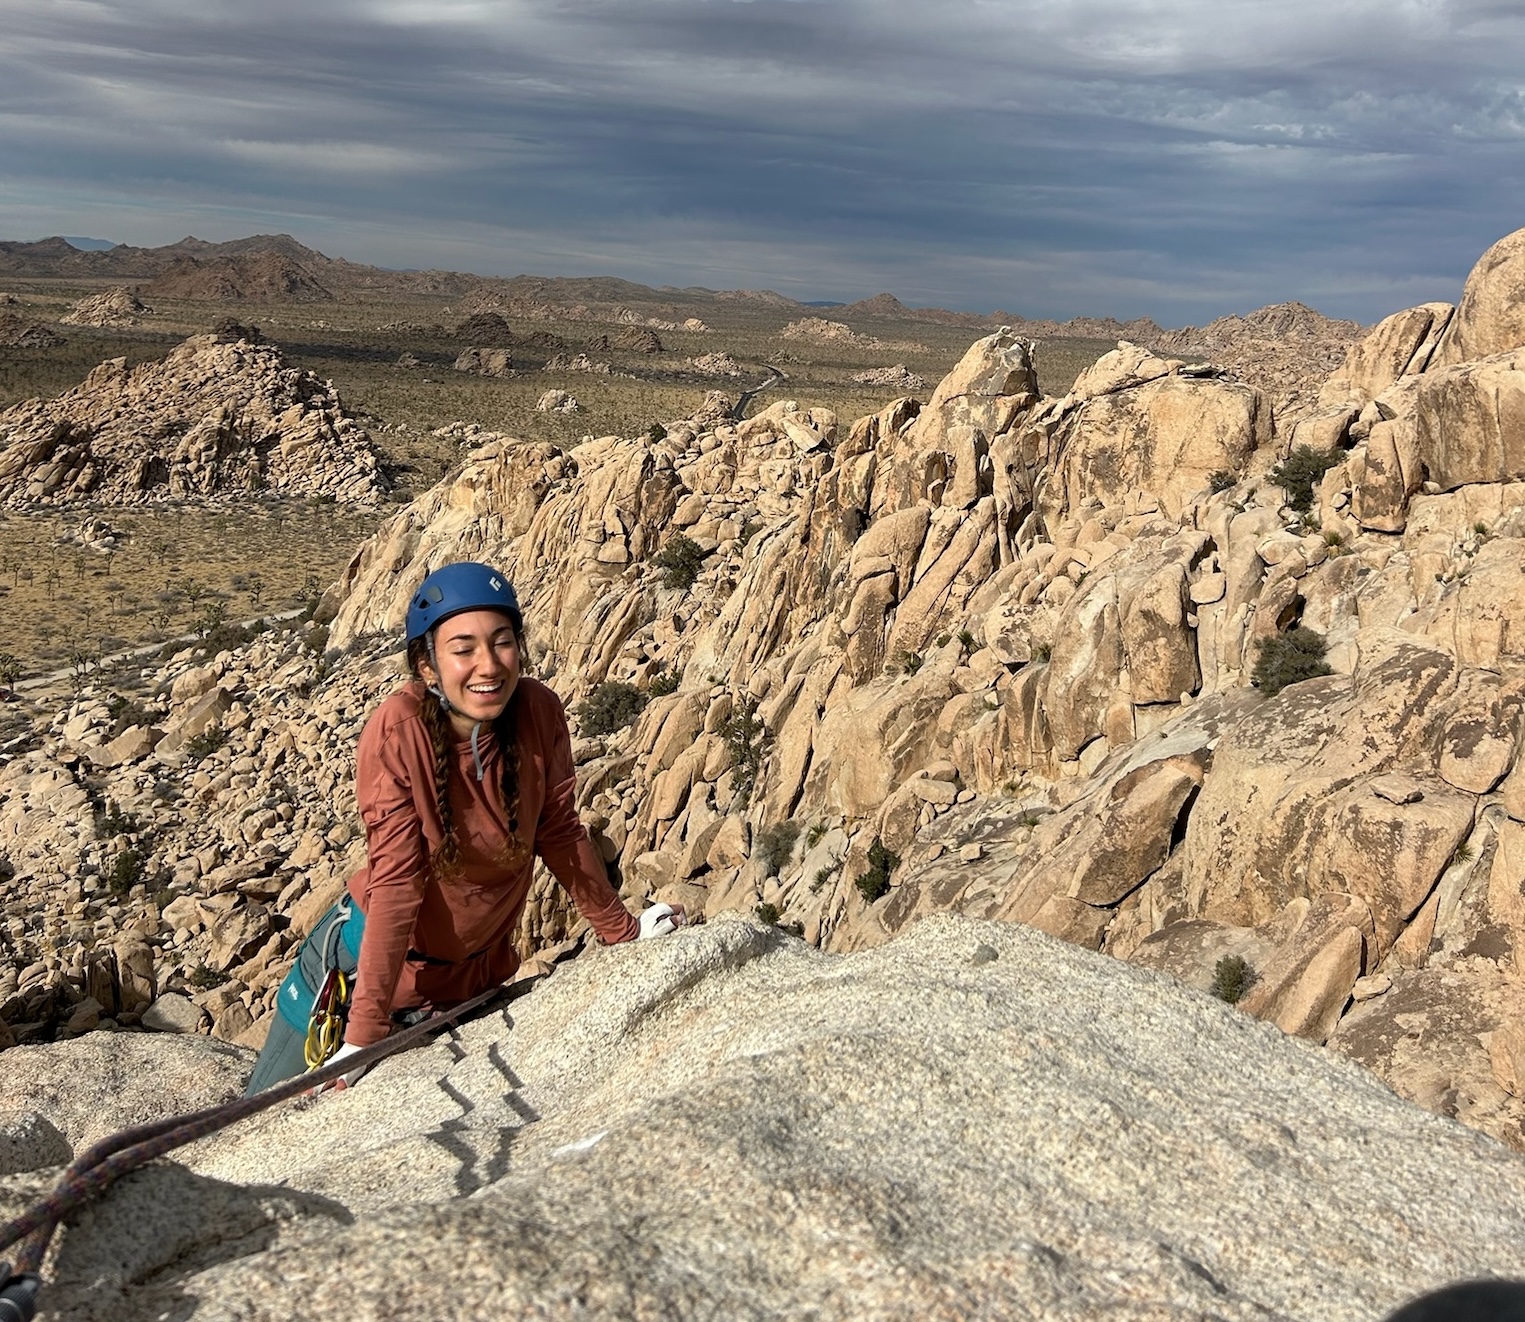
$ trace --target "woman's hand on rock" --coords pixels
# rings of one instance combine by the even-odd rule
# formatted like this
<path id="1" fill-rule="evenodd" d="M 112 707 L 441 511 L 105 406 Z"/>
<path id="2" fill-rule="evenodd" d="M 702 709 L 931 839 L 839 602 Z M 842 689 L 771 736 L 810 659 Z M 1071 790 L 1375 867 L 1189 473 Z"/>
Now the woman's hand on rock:
<path id="1" fill-rule="evenodd" d="M 639 926 L 638 941 L 667 934 L 686 924 L 686 916 L 682 906 L 659 903 L 649 907 L 638 916 Z"/>

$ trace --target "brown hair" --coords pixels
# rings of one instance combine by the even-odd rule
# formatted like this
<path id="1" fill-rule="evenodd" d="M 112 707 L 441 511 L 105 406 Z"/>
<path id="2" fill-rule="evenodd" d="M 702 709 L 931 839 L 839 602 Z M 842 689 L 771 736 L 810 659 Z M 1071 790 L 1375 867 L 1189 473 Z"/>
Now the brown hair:
<path id="1" fill-rule="evenodd" d="M 454 871 L 459 862 L 459 841 L 450 804 L 449 785 L 452 763 L 451 746 L 454 736 L 445 707 L 433 693 L 425 695 L 419 711 L 434 752 L 435 797 L 444 835 L 440 845 L 430 858 L 431 873 L 442 877 Z M 520 804 L 518 779 L 517 718 L 518 695 L 517 690 L 504 710 L 490 725 L 502 754 L 501 788 L 509 825 L 509 837 L 504 846 L 502 862 L 513 863 L 528 853 L 533 844 L 520 841 L 518 814 Z M 428 637 L 422 636 L 409 642 L 406 654 L 407 666 L 416 679 L 424 679 L 422 667 L 429 659 Z M 506 611 L 515 635 L 522 662 L 525 651 L 525 635 L 522 617 L 518 611 Z"/>

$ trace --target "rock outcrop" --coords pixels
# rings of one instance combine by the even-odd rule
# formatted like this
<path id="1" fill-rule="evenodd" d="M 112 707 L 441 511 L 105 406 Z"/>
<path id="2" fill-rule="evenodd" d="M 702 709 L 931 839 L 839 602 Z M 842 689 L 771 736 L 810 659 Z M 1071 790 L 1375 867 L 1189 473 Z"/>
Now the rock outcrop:
<path id="1" fill-rule="evenodd" d="M 1321 383 L 1333 372 L 1341 368 L 1348 352 L 1362 338 L 1362 328 L 1354 322 L 1328 318 L 1303 304 L 1294 302 L 1264 307 L 1246 315 L 1222 317 L 1202 328 L 1189 327 L 1148 337 L 1145 341 L 1158 353 L 1209 361 L 1230 371 L 1267 396 L 1287 423 L 1312 409 Z"/>
<path id="2" fill-rule="evenodd" d="M 510 351 L 502 349 L 471 347 L 462 351 L 453 364 L 454 370 L 480 375 L 504 378 L 514 376 L 513 361 Z"/>
<path id="3" fill-rule="evenodd" d="M 47 325 L 37 321 L 29 321 L 14 313 L 0 311 L 0 347 L 13 348 L 55 348 L 65 343 L 65 338 Z"/>
<path id="4" fill-rule="evenodd" d="M 354 1090 L 269 1112 L 120 1184 L 62 1231 L 45 1306 L 56 1316 L 95 1319 L 548 1315 L 713 1317 L 1170 1316 L 1368 1322 L 1429 1287 L 1484 1274 L 1524 1272 L 1525 1162 L 1464 1128 L 1406 1105 L 1353 1065 L 1308 1050 L 1203 995 L 1016 927 L 941 917 L 851 961 L 821 953 L 756 922 L 739 919 L 581 958 L 511 1007 L 378 1068 Z M 96 1126 L 82 1101 L 107 1098 L 84 1044 L 22 1051 L 32 1087 L 25 1102 L 77 1151 Z M 210 1044 L 200 1073 L 186 1043 L 118 1048 L 113 1063 L 140 1055 L 139 1077 L 162 1067 L 164 1100 L 214 1093 L 227 1058 Z M 6 1211 L 42 1186 L 36 1174 L 0 1182 Z"/>
<path id="5" fill-rule="evenodd" d="M 143 316 L 152 315 L 154 310 L 142 302 L 130 288 L 120 286 L 78 301 L 60 320 L 63 324 L 93 327 L 115 327 L 137 325 Z"/>
<path id="6" fill-rule="evenodd" d="M 379 501 L 389 488 L 370 437 L 346 412 L 332 384 L 285 363 L 278 347 L 233 333 L 190 337 L 162 360 L 128 368 L 124 358 L 102 363 L 78 386 L 51 400 L 32 400 L 0 413 L 0 505 L 64 504 L 82 499 L 111 504 L 265 491 L 367 504 Z"/>

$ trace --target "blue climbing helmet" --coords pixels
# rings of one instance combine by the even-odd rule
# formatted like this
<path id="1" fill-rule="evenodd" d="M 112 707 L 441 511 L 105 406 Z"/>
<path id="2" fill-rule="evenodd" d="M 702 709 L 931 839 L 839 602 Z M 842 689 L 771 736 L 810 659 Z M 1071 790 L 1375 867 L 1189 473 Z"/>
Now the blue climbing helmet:
<path id="1" fill-rule="evenodd" d="M 462 612 L 479 609 L 493 609 L 521 613 L 516 591 L 507 576 L 487 565 L 475 562 L 461 562 L 442 567 L 426 577 L 410 600 L 406 618 L 406 638 L 408 643 L 425 636 L 440 622 Z"/>

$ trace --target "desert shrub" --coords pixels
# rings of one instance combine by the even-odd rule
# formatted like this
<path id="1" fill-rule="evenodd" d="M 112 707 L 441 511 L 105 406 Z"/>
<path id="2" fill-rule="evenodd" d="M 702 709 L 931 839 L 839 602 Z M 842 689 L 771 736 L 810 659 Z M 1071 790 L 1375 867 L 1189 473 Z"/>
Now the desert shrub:
<path id="1" fill-rule="evenodd" d="M 769 733 L 757 716 L 758 703 L 756 698 L 747 696 L 733 711 L 719 730 L 731 759 L 734 784 L 739 803 L 743 806 L 749 801 L 761 768 L 763 752 L 770 737 Z"/>
<path id="2" fill-rule="evenodd" d="M 945 647 L 951 642 L 952 638 L 951 633 L 944 632 L 937 637 L 935 645 L 939 648 Z"/>
<path id="3" fill-rule="evenodd" d="M 189 757 L 194 761 L 202 760 L 226 744 L 226 733 L 220 725 L 214 723 L 198 734 L 189 738 L 184 746 Z"/>
<path id="4" fill-rule="evenodd" d="M 838 855 L 832 859 L 828 863 L 817 869 L 809 888 L 812 894 L 817 894 L 830 882 L 840 869 L 843 861 L 842 856 Z"/>
<path id="5" fill-rule="evenodd" d="M 1254 981 L 1254 974 L 1244 957 L 1233 955 L 1220 958 L 1215 966 L 1211 991 L 1214 996 L 1229 1004 L 1237 1004 Z"/>
<path id="6" fill-rule="evenodd" d="M 923 658 L 914 652 L 903 650 L 897 654 L 897 662 L 902 672 L 909 676 L 916 675 L 923 663 Z"/>
<path id="7" fill-rule="evenodd" d="M 663 668 L 652 673 L 647 682 L 647 691 L 651 696 L 656 697 L 668 696 L 676 692 L 680 685 L 681 677 L 679 671 Z"/>
<path id="8" fill-rule="evenodd" d="M 758 903 L 755 909 L 755 914 L 760 921 L 769 925 L 777 925 L 781 916 L 779 908 L 775 904 L 768 902 Z"/>
<path id="9" fill-rule="evenodd" d="M 582 732 L 586 735 L 600 736 L 610 734 L 627 727 L 638 717 L 648 700 L 648 696 L 628 683 L 620 681 L 605 681 L 594 688 L 576 710 Z"/>
<path id="10" fill-rule="evenodd" d="M 209 991 L 225 983 L 228 979 L 228 974 L 212 969 L 204 963 L 199 963 L 189 973 L 186 980 L 193 987 L 200 991 Z"/>
<path id="11" fill-rule="evenodd" d="M 648 429 L 647 436 L 650 443 L 655 444 L 665 439 L 668 434 L 667 429 L 662 424 L 653 422 Z"/>
<path id="12" fill-rule="evenodd" d="M 1323 636 L 1300 625 L 1287 632 L 1261 641 L 1252 674 L 1252 684 L 1271 697 L 1290 685 L 1310 678 L 1332 674 L 1332 670 L 1324 660 L 1327 645 Z"/>
<path id="13" fill-rule="evenodd" d="M 1037 644 L 1031 647 L 1031 660 L 1036 663 L 1043 663 L 1050 660 L 1053 648 L 1048 644 Z"/>
<path id="14" fill-rule="evenodd" d="M 663 586 L 670 588 L 688 589 L 696 581 L 705 556 L 698 544 L 684 534 L 679 533 L 673 536 L 653 559 L 653 563 L 663 570 Z"/>
<path id="15" fill-rule="evenodd" d="M 23 672 L 23 666 L 19 659 L 10 652 L 0 651 L 0 688 L 11 689 L 19 680 Z"/>
<path id="16" fill-rule="evenodd" d="M 134 725 L 145 726 L 151 724 L 154 716 L 142 704 L 131 698 L 115 693 L 107 699 L 107 710 L 110 721 L 110 735 L 113 739 Z"/>
<path id="17" fill-rule="evenodd" d="M 107 807 L 98 820 L 98 834 L 108 837 L 136 834 L 142 830 L 142 823 L 135 815 L 123 812 L 115 801 L 108 801 Z"/>
<path id="18" fill-rule="evenodd" d="M 976 639 L 972 632 L 967 629 L 959 630 L 957 637 L 964 652 L 969 653 L 973 653 L 976 649 Z"/>
<path id="19" fill-rule="evenodd" d="M 321 656 L 327 651 L 329 637 L 329 630 L 327 626 L 322 624 L 316 624 L 307 630 L 302 640 L 305 646 L 312 652 Z"/>
<path id="20" fill-rule="evenodd" d="M 1209 488 L 1212 493 L 1217 494 L 1231 489 L 1236 485 L 1237 479 L 1234 473 L 1228 470 L 1216 470 L 1209 475 Z"/>
<path id="21" fill-rule="evenodd" d="M 1311 509 L 1314 489 L 1327 471 L 1343 460 L 1344 454 L 1336 449 L 1318 451 L 1306 445 L 1296 447 L 1290 456 L 1275 466 L 1269 474 L 1270 482 L 1285 489 L 1288 504 L 1297 511 L 1306 513 Z"/>
<path id="22" fill-rule="evenodd" d="M 247 644 L 257 631 L 231 622 L 220 622 L 208 630 L 204 638 L 204 645 L 213 654 L 227 650 L 234 650 Z"/>
<path id="23" fill-rule="evenodd" d="M 124 897 L 129 894 L 132 888 L 144 879 L 145 871 L 145 862 L 141 852 L 133 848 L 129 848 L 116 856 L 106 877 L 108 889 L 113 896 Z"/>
<path id="24" fill-rule="evenodd" d="M 0 857 L 0 883 L 8 882 L 14 879 L 16 872 L 15 866 L 8 858 Z"/>
<path id="25" fill-rule="evenodd" d="M 768 876 L 776 876 L 789 857 L 800 834 L 800 827 L 794 821 L 785 821 L 764 828 L 757 834 L 755 854 Z"/>
<path id="26" fill-rule="evenodd" d="M 826 822 L 816 822 L 811 825 L 807 834 L 807 848 L 814 849 L 824 837 L 828 829 Z"/>
<path id="27" fill-rule="evenodd" d="M 870 867 L 854 883 L 860 894 L 867 903 L 873 903 L 889 890 L 891 875 L 899 863 L 899 856 L 886 849 L 881 840 L 875 840 L 868 850 L 867 860 Z"/>

